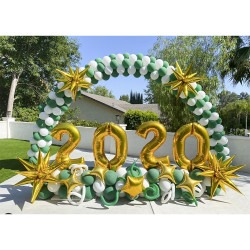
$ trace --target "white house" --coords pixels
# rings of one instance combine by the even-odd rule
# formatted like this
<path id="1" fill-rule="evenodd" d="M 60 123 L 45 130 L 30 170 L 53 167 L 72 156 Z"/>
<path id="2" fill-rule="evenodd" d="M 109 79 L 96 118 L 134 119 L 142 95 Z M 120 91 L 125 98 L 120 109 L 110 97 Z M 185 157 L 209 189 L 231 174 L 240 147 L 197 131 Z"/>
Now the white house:
<path id="1" fill-rule="evenodd" d="M 120 123 L 124 123 L 123 115 L 126 111 L 131 110 L 153 111 L 160 116 L 160 110 L 158 104 L 131 104 L 127 102 L 97 95 L 85 92 L 70 106 L 73 108 L 79 108 L 80 112 L 79 118 L 83 120 L 96 121 L 100 123 L 109 122 Z"/>

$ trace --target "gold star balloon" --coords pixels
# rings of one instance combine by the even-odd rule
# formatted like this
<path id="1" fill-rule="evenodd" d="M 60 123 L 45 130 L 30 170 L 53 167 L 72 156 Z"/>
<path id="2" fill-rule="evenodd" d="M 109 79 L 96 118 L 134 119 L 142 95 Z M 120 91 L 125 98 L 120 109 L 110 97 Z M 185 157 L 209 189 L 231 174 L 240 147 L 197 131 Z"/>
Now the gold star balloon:
<path id="1" fill-rule="evenodd" d="M 64 180 L 59 181 L 64 184 L 65 184 L 65 185 L 67 188 L 67 197 L 70 194 L 73 189 L 79 186 L 83 186 L 83 183 L 79 181 L 76 175 L 76 170 L 70 177 Z"/>
<path id="2" fill-rule="evenodd" d="M 52 163 L 50 166 L 49 162 L 50 156 L 50 152 L 48 152 L 46 156 L 43 158 L 41 152 L 39 150 L 38 161 L 36 165 L 27 161 L 23 160 L 19 158 L 19 160 L 27 170 L 28 171 L 17 171 L 17 174 L 20 174 L 27 177 L 16 184 L 14 185 L 17 186 L 28 184 L 33 184 L 33 188 L 32 192 L 31 203 L 34 203 L 41 189 L 45 183 L 57 183 L 60 181 L 51 175 L 56 170 L 60 168 L 61 164 L 62 163 L 58 164 Z"/>
<path id="3" fill-rule="evenodd" d="M 169 157 L 167 157 L 168 159 L 168 164 L 164 164 L 161 162 L 158 163 L 158 165 L 161 170 L 160 174 L 158 178 L 160 179 L 162 178 L 166 178 L 170 180 L 174 183 L 176 184 L 176 182 L 174 178 L 174 174 L 175 166 L 171 166 L 169 161 Z"/>
<path id="4" fill-rule="evenodd" d="M 98 166 L 95 166 L 91 172 L 90 171 L 89 175 L 93 175 L 100 178 L 102 181 L 103 183 L 104 181 L 105 174 L 108 170 L 108 168 L 105 168 L 101 166 L 97 165 Z"/>
<path id="5" fill-rule="evenodd" d="M 121 190 L 122 191 L 129 194 L 132 198 L 133 198 L 139 194 L 144 190 L 143 183 L 144 178 L 143 176 L 139 177 L 134 177 L 128 176 L 125 184 Z"/>
<path id="6" fill-rule="evenodd" d="M 184 176 L 182 182 L 177 185 L 176 188 L 183 188 L 187 190 L 192 196 L 194 200 L 195 198 L 194 193 L 194 189 L 196 185 L 197 185 L 202 181 L 195 180 L 189 177 L 189 176 L 185 171 Z"/>
<path id="7" fill-rule="evenodd" d="M 176 70 L 173 70 L 173 72 L 176 78 L 176 80 L 163 84 L 166 86 L 170 86 L 171 88 L 171 90 L 176 89 L 178 89 L 177 98 L 179 98 L 182 92 L 183 92 L 185 96 L 188 96 L 188 91 L 193 92 L 191 93 L 197 94 L 196 90 L 192 87 L 191 83 L 200 81 L 203 79 L 199 77 L 196 77 L 197 73 L 195 73 L 191 74 L 191 64 L 185 72 L 183 72 L 178 63 L 177 61 L 176 64 Z"/>
<path id="8" fill-rule="evenodd" d="M 69 67 L 69 73 L 65 72 L 62 71 L 57 69 L 57 70 L 62 76 L 62 78 L 57 79 L 58 81 L 63 82 L 66 84 L 57 92 L 61 92 L 68 89 L 72 92 L 72 97 L 75 101 L 78 90 L 78 88 L 81 87 L 87 89 L 89 89 L 92 84 L 88 82 L 84 79 L 84 75 L 85 75 L 89 68 L 90 67 L 86 67 L 84 70 L 80 71 L 79 72 L 79 68 L 76 68 L 75 72 L 71 67 Z"/>
<path id="9" fill-rule="evenodd" d="M 237 178 L 238 176 L 234 173 L 238 170 L 244 167 L 244 165 L 236 166 L 230 166 L 235 156 L 233 156 L 224 161 L 220 157 L 219 161 L 216 156 L 217 155 L 212 155 L 210 151 L 209 153 L 209 158 L 208 165 L 203 166 L 199 166 L 199 168 L 204 171 L 197 174 L 199 175 L 212 178 L 211 179 L 211 192 L 210 197 L 212 198 L 218 186 L 220 186 L 225 192 L 225 185 L 240 193 L 242 193 L 240 191 L 231 180 L 233 178 Z"/>

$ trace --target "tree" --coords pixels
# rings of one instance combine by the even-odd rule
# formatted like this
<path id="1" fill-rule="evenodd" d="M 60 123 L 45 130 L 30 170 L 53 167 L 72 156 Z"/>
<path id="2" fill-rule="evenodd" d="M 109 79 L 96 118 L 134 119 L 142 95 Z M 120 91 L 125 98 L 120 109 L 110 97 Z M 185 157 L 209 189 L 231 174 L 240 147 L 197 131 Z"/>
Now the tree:
<path id="1" fill-rule="evenodd" d="M 130 103 L 133 104 L 143 104 L 143 94 L 135 92 L 134 94 L 131 89 L 130 96 Z"/>
<path id="2" fill-rule="evenodd" d="M 250 96 L 249 95 L 247 92 L 241 92 L 239 96 L 239 99 L 242 100 L 248 100 Z"/>
<path id="3" fill-rule="evenodd" d="M 112 92 L 113 91 L 109 91 L 105 86 L 98 85 L 100 86 L 93 87 L 95 88 L 89 90 L 89 94 L 90 93 L 102 96 L 111 98 L 115 98 L 115 97 Z"/>
<path id="4" fill-rule="evenodd" d="M 200 37 L 190 36 L 186 37 L 182 36 L 183 37 L 165 38 L 160 37 L 154 45 L 150 53 L 150 55 L 160 58 L 169 62 L 169 64 L 175 66 L 175 62 L 177 61 L 183 70 L 186 70 L 191 63 L 192 65 L 192 71 L 197 72 L 199 76 L 203 77 L 203 81 L 198 84 L 202 85 L 203 90 L 210 96 L 210 100 L 213 104 L 217 102 L 217 90 L 223 86 L 223 83 L 220 78 L 220 72 L 227 67 L 227 62 L 229 62 L 231 56 L 229 52 L 236 46 L 236 39 L 232 39 L 227 37 Z M 190 122 L 194 121 L 194 116 L 190 114 L 188 107 L 171 95 L 167 88 L 157 81 L 150 81 L 150 83 L 145 91 L 146 96 L 145 100 L 149 103 L 159 103 L 161 111 L 169 130 L 175 131 L 184 123 Z"/>
<path id="5" fill-rule="evenodd" d="M 18 101 L 20 106 L 26 107 L 36 105 L 41 102 L 42 94 L 43 93 L 48 91 L 58 75 L 56 69 L 66 70 L 68 65 L 74 66 L 79 62 L 80 56 L 78 49 L 79 46 L 76 41 L 64 36 L 4 36 L 0 38 L 0 80 L 1 106 L 6 110 L 7 107 L 7 116 L 12 116 L 14 101 Z M 1 109 L 0 111 L 2 115 L 4 111 Z"/>
<path id="6" fill-rule="evenodd" d="M 125 101 L 129 103 L 130 102 L 129 99 L 129 95 L 121 95 L 119 99 L 120 100 Z"/>
<path id="7" fill-rule="evenodd" d="M 224 107 L 229 103 L 237 101 L 239 98 L 239 97 L 236 93 L 224 90 L 222 92 L 218 94 L 219 101 L 218 104 L 218 108 Z"/>

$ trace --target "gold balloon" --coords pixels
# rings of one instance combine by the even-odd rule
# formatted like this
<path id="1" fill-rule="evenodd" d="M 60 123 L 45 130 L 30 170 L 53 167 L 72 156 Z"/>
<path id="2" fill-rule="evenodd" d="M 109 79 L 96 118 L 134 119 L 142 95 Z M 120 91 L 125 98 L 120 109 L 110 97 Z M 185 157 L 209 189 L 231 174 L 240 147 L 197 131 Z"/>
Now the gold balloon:
<path id="1" fill-rule="evenodd" d="M 132 198 L 132 199 L 139 194 L 144 190 L 143 183 L 144 178 L 143 176 L 139 177 L 134 177 L 128 176 L 125 184 L 121 190 L 122 191 L 128 193 Z"/>
<path id="2" fill-rule="evenodd" d="M 170 165 L 170 160 L 169 163 L 165 164 L 167 163 L 163 164 L 162 162 L 159 162 L 158 166 L 161 170 L 160 174 L 158 178 L 158 179 L 165 178 L 169 179 L 170 180 L 174 183 L 176 184 L 176 182 L 174 178 L 174 171 L 176 167 L 174 165 Z"/>
<path id="3" fill-rule="evenodd" d="M 85 162 L 83 157 L 75 159 L 71 159 L 69 155 L 76 148 L 80 141 L 81 137 L 80 133 L 76 127 L 73 124 L 69 123 L 59 123 L 51 132 L 51 136 L 52 136 L 57 140 L 61 141 L 64 134 L 67 134 L 69 137 L 67 142 L 63 145 L 61 147 L 57 153 L 56 160 L 57 163 L 62 163 L 60 169 L 64 169 L 68 168 L 71 164 L 84 164 Z"/>
<path id="4" fill-rule="evenodd" d="M 150 121 L 144 123 L 140 125 L 136 132 L 136 134 L 146 139 L 149 133 L 152 132 L 154 133 L 154 138 L 144 146 L 140 154 L 140 158 L 143 165 L 146 169 L 150 168 L 151 167 L 156 167 L 160 161 L 163 164 L 169 164 L 169 161 L 168 156 L 160 157 L 153 156 L 155 152 L 166 140 L 167 133 L 165 127 L 159 122 L 154 121 Z"/>
<path id="5" fill-rule="evenodd" d="M 72 175 L 68 178 L 64 180 L 61 180 L 60 183 L 63 183 L 67 188 L 67 196 L 69 196 L 69 195 L 72 191 L 75 188 L 79 186 L 83 186 L 83 183 L 79 181 L 76 175 L 76 172 L 74 172 L 73 175 Z"/>
<path id="6" fill-rule="evenodd" d="M 204 165 L 208 158 L 208 154 L 210 149 L 210 145 L 209 136 L 206 129 L 202 126 L 197 123 L 190 123 L 186 125 L 185 125 L 178 129 L 178 130 L 175 134 L 173 144 L 173 150 L 174 158 L 176 162 L 181 168 L 186 169 L 191 172 L 196 166 Z M 185 152 L 185 141 L 190 135 L 194 135 L 197 139 L 197 154 L 194 159 L 191 160 L 186 157 Z"/>
<path id="7" fill-rule="evenodd" d="M 96 164 L 96 165 L 116 171 L 125 161 L 127 156 L 128 146 L 126 133 L 120 126 L 113 123 L 106 123 L 101 126 L 97 128 L 94 134 L 93 145 L 93 151 Z M 112 160 L 108 160 L 105 154 L 104 146 L 104 140 L 106 136 L 111 136 L 115 139 L 116 145 L 116 154 Z"/>

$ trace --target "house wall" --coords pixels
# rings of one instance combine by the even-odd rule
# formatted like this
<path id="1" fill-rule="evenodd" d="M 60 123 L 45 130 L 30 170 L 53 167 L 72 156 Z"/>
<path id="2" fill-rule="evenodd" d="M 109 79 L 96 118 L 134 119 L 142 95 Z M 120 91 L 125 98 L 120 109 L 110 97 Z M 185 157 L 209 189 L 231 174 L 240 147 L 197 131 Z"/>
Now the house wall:
<path id="1" fill-rule="evenodd" d="M 250 137 L 232 136 L 227 136 L 228 140 L 229 140 L 228 145 L 230 149 L 230 155 L 236 155 L 236 156 L 233 162 L 234 165 L 246 165 L 242 171 L 250 173 L 250 158 L 249 154 L 250 144 Z M 128 141 L 128 155 L 136 158 L 140 158 L 140 153 L 142 149 L 153 137 L 153 133 L 149 134 L 147 139 L 144 139 L 136 135 L 134 130 L 126 130 L 127 137 Z M 9 138 L 25 140 L 29 140 L 32 136 L 34 123 L 24 122 L 9 122 Z M 96 128 L 82 127 L 77 127 L 81 134 L 81 140 L 78 146 L 80 148 L 93 151 L 93 139 L 94 133 Z M 172 149 L 174 133 L 168 132 L 167 135 L 167 139 L 163 145 L 156 151 L 155 156 L 162 156 L 169 155 L 171 161 L 173 161 Z M 185 153 L 188 158 L 192 159 L 196 155 L 197 147 L 197 143 L 195 137 L 189 137 L 186 141 L 185 149 L 186 149 Z M 105 139 L 105 152 L 110 153 L 115 153 L 116 149 L 115 141 L 112 137 L 108 136 Z M 7 122 L 3 121 L 0 121 L 0 139 L 7 138 Z M 60 145 L 64 144 L 67 140 L 67 136 L 64 136 L 62 141 L 53 140 L 53 144 Z"/>
<path id="2" fill-rule="evenodd" d="M 75 103 L 72 103 L 71 108 L 75 108 L 78 107 L 80 111 L 80 113 L 79 118 L 85 120 L 96 121 L 100 123 L 108 122 L 112 122 L 117 123 L 116 116 L 116 115 L 120 115 L 120 123 L 123 123 L 123 112 L 120 111 L 112 108 L 103 104 L 93 100 L 90 98 L 83 96 L 82 98 L 78 98 Z"/>

